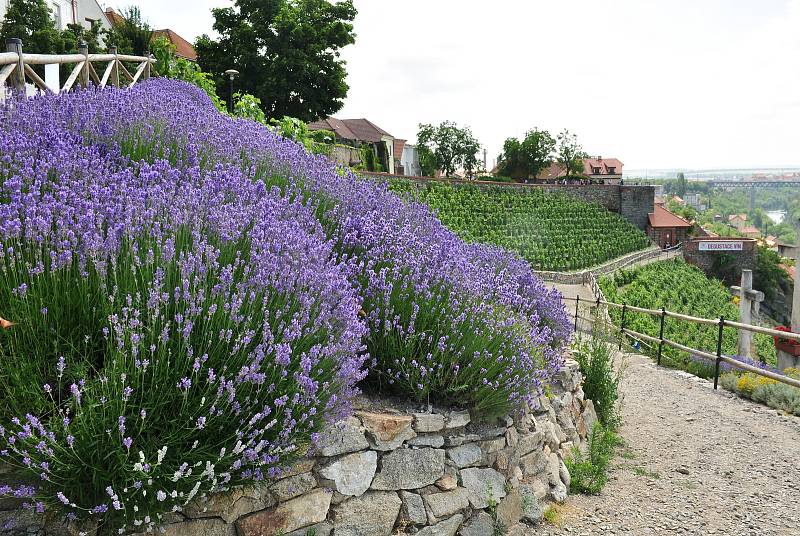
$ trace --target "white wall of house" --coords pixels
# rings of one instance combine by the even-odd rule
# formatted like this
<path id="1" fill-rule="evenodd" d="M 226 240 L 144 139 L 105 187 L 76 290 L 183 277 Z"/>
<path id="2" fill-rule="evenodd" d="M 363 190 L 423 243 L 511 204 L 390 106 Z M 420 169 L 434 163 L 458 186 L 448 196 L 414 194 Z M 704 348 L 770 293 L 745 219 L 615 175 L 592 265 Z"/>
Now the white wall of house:
<path id="1" fill-rule="evenodd" d="M 99 20 L 104 28 L 110 29 L 110 25 L 102 9 L 96 0 L 45 0 L 50 8 L 57 28 L 60 30 L 66 29 L 68 24 L 79 23 L 88 29 L 91 25 L 90 20 Z M 0 0 L 0 19 L 5 17 L 10 0 Z"/>
<path id="2" fill-rule="evenodd" d="M 421 166 L 419 160 L 419 153 L 417 147 L 413 145 L 406 144 L 403 149 L 402 156 L 401 154 L 400 162 L 403 168 L 405 175 L 412 176 L 421 176 L 422 174 Z"/>

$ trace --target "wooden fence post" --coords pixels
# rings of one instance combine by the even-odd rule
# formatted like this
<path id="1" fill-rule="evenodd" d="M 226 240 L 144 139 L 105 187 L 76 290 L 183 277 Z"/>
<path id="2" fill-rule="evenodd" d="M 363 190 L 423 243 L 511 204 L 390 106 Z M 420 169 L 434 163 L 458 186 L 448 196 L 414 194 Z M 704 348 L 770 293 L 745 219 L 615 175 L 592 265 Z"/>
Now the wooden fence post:
<path id="1" fill-rule="evenodd" d="M 147 57 L 147 63 L 144 70 L 142 78 L 145 80 L 149 79 L 151 74 L 151 64 L 150 60 L 155 57 L 150 53 L 146 51 L 145 53 L 145 57 Z"/>
<path id="2" fill-rule="evenodd" d="M 577 332 L 578 327 L 578 323 L 579 307 L 580 299 L 579 295 L 576 295 L 575 317 L 574 326 L 574 332 L 578 333 Z"/>
<path id="3" fill-rule="evenodd" d="M 752 291 L 753 275 L 752 270 L 742 270 L 740 286 L 741 290 L 739 294 L 740 300 L 739 306 L 740 314 L 740 322 L 746 324 L 753 324 L 752 313 L 752 301 L 749 291 Z M 747 358 L 752 358 L 752 334 L 749 330 L 738 329 L 738 351 L 739 355 Z"/>
<path id="4" fill-rule="evenodd" d="M 619 341 L 618 350 L 621 351 L 623 339 L 625 335 L 624 331 L 625 329 L 625 321 L 626 317 L 627 305 L 623 302 L 622 310 Z"/>
<path id="5" fill-rule="evenodd" d="M 89 54 L 88 49 L 88 43 L 82 42 L 78 44 L 78 53 L 84 55 L 84 63 L 81 70 L 80 75 L 80 83 L 83 88 L 87 88 L 89 84 L 89 62 L 88 58 Z"/>
<path id="6" fill-rule="evenodd" d="M 118 54 L 116 45 L 109 48 L 109 54 L 114 55 L 112 71 L 110 76 L 112 85 L 117 88 L 119 87 L 119 69 L 117 56 Z"/>
<path id="7" fill-rule="evenodd" d="M 6 41 L 6 47 L 8 52 L 16 53 L 18 56 L 17 64 L 11 78 L 13 88 L 18 91 L 25 92 L 25 68 L 22 47 L 22 41 L 18 38 L 8 38 Z"/>

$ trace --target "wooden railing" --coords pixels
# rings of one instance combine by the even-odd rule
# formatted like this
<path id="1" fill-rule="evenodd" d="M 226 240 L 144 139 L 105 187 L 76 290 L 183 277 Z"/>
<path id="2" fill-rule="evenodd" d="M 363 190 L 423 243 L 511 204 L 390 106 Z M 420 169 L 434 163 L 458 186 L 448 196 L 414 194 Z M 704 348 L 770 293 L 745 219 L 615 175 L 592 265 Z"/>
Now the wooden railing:
<path id="1" fill-rule="evenodd" d="M 620 335 L 658 345 L 657 356 L 657 362 L 660 366 L 663 347 L 667 346 L 690 354 L 714 363 L 714 389 L 718 386 L 721 363 L 777 381 L 788 385 L 800 388 L 800 380 L 757 367 L 722 354 L 722 346 L 723 328 L 728 327 L 800 342 L 800 333 L 786 332 L 764 327 L 747 324 L 726 319 L 722 316 L 718 319 L 710 319 L 692 316 L 667 310 L 663 308 L 659 310 L 637 307 L 625 304 L 619 304 L 602 299 L 602 292 L 596 282 L 592 288 L 597 290 L 596 297 L 593 301 L 585 300 L 576 295 L 576 324 L 577 326 L 578 310 L 581 301 L 598 307 L 602 306 L 618 308 L 622 310 L 620 322 L 618 326 Z M 715 353 L 704 350 L 692 348 L 664 338 L 664 323 L 666 318 L 672 318 L 680 321 L 718 327 L 718 332 Z M 660 330 L 659 338 L 628 329 L 625 324 L 627 312 L 634 312 L 660 317 Z M 611 323 L 607 310 L 604 319 Z"/>
<path id="2" fill-rule="evenodd" d="M 6 41 L 6 52 L 0 54 L 0 89 L 7 83 L 16 90 L 24 92 L 27 81 L 43 92 L 54 92 L 31 66 L 36 65 L 71 64 L 75 65 L 59 92 L 69 91 L 78 84 L 82 87 L 88 87 L 91 82 L 100 87 L 111 85 L 118 87 L 125 85 L 133 85 L 140 81 L 150 78 L 153 64 L 156 60 L 151 56 L 137 56 L 117 54 L 116 47 L 110 47 L 110 54 L 89 54 L 87 43 L 79 43 L 77 54 L 52 55 L 23 53 L 21 39 L 11 38 Z M 101 77 L 95 68 L 95 64 L 105 64 Z M 136 64 L 134 72 L 130 72 L 123 62 Z M 0 100 L 4 97 L 5 91 L 0 91 Z"/>

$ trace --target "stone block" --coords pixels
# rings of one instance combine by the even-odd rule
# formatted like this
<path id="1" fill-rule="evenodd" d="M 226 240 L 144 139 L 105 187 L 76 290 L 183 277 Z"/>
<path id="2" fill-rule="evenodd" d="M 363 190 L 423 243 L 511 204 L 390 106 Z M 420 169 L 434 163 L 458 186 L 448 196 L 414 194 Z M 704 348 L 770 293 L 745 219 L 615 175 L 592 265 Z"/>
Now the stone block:
<path id="1" fill-rule="evenodd" d="M 506 441 L 504 436 L 503 436 L 490 440 L 485 440 L 480 442 L 480 449 L 486 454 L 496 453 L 506 447 Z"/>
<path id="2" fill-rule="evenodd" d="M 468 443 L 447 450 L 447 456 L 458 468 L 462 468 L 477 465 L 480 463 L 483 458 L 483 453 L 481 448 L 475 443 Z"/>
<path id="3" fill-rule="evenodd" d="M 434 524 L 469 507 L 469 491 L 464 488 L 458 488 L 452 491 L 431 494 L 424 497 L 429 524 Z"/>
<path id="4" fill-rule="evenodd" d="M 445 426 L 446 429 L 451 429 L 463 427 L 470 423 L 471 420 L 469 412 L 465 410 L 466 411 L 453 411 L 448 414 Z"/>
<path id="5" fill-rule="evenodd" d="M 397 493 L 382 491 L 370 491 L 358 497 L 353 498 L 333 508 L 333 523 L 335 536 L 389 536 L 393 529 L 401 508 L 402 502 Z"/>
<path id="6" fill-rule="evenodd" d="M 457 488 L 457 476 L 446 474 L 435 482 L 436 487 L 443 491 L 451 491 Z"/>
<path id="7" fill-rule="evenodd" d="M 488 499 L 490 497 L 499 502 L 502 498 L 506 496 L 505 486 L 506 482 L 504 476 L 493 469 L 468 468 L 460 471 L 462 485 L 470 492 L 469 501 L 473 508 L 479 509 L 486 508 L 489 504 Z"/>
<path id="8" fill-rule="evenodd" d="M 455 536 L 464 519 L 463 514 L 457 514 L 447 520 L 439 522 L 435 525 L 426 527 L 421 530 L 417 533 L 417 536 Z"/>
<path id="9" fill-rule="evenodd" d="M 410 446 L 424 446 L 436 448 L 440 448 L 444 445 L 445 441 L 443 436 L 439 434 L 418 434 L 416 437 L 406 440 L 406 444 Z"/>
<path id="10" fill-rule="evenodd" d="M 400 495 L 402 503 L 403 512 L 408 522 L 414 525 L 425 525 L 427 522 L 427 516 L 424 502 L 422 497 L 418 494 L 405 491 L 401 491 Z"/>
<path id="11" fill-rule="evenodd" d="M 413 415 L 414 419 L 414 428 L 416 432 L 421 433 L 437 432 L 443 430 L 445 426 L 445 419 L 443 414 L 414 413 Z"/>
<path id="12" fill-rule="evenodd" d="M 212 494 L 207 497 L 199 497 L 187 505 L 183 510 L 183 514 L 190 518 L 220 518 L 227 523 L 232 523 L 241 517 L 256 511 L 271 507 L 276 504 L 276 499 L 272 494 L 265 483 L 259 483 L 236 489 L 229 492 Z"/>
<path id="13" fill-rule="evenodd" d="M 460 532 L 460 536 L 494 536 L 495 532 L 494 527 L 494 521 L 488 513 L 484 511 L 480 511 L 473 516 L 470 520 L 465 523 Z"/>
<path id="14" fill-rule="evenodd" d="M 219 519 L 192 519 L 185 521 L 163 526 L 163 532 L 158 532 L 164 536 L 196 536 L 201 534 L 205 536 L 236 536 L 236 530 L 234 525 L 226 523 Z"/>
<path id="15" fill-rule="evenodd" d="M 370 450 L 345 455 L 319 470 L 320 477 L 332 483 L 335 490 L 343 495 L 360 496 L 368 490 L 371 484 L 377 468 L 377 453 Z"/>
<path id="16" fill-rule="evenodd" d="M 396 450 L 405 440 L 416 437 L 416 433 L 412 427 L 413 420 L 412 416 L 364 412 L 356 412 L 357 417 L 360 418 L 366 431 L 371 447 L 377 450 L 384 451 Z"/>
<path id="17" fill-rule="evenodd" d="M 317 448 L 322 456 L 329 457 L 363 450 L 369 448 L 369 444 L 364 433 L 364 429 L 358 419 L 354 417 L 350 417 L 328 428 L 321 433 Z"/>
<path id="18" fill-rule="evenodd" d="M 331 493 L 321 489 L 315 489 L 309 493 L 293 499 L 269 509 L 254 513 L 237 521 L 236 525 L 240 536 L 260 536 L 277 534 L 281 532 L 287 533 L 325 521 L 330 507 Z"/>
<path id="19" fill-rule="evenodd" d="M 280 480 L 273 484 L 270 488 L 278 502 L 283 502 L 304 494 L 312 490 L 317 484 L 316 479 L 312 473 L 302 473 Z"/>
<path id="20" fill-rule="evenodd" d="M 386 454 L 381 459 L 381 470 L 376 474 L 371 487 L 376 490 L 386 490 L 415 489 L 430 485 L 443 476 L 445 468 L 445 451 L 440 449 L 425 448 L 417 449 L 402 448 Z"/>

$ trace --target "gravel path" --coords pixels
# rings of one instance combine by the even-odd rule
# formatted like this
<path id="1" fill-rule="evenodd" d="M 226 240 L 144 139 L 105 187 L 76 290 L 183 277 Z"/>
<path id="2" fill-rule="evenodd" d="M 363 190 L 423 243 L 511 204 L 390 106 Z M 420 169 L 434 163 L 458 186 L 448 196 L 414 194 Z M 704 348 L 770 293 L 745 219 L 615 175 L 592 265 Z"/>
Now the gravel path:
<path id="1" fill-rule="evenodd" d="M 715 392 L 709 382 L 675 371 L 657 368 L 648 357 L 630 355 L 623 385 L 624 398 L 622 436 L 625 442 L 615 457 L 610 480 L 600 496 L 572 496 L 559 508 L 560 526 L 544 524 L 530 533 L 534 535 L 594 534 L 639 535 L 706 534 L 729 535 L 800 535 L 800 418 L 782 415 L 766 407 L 737 398 L 722 390 Z"/>

